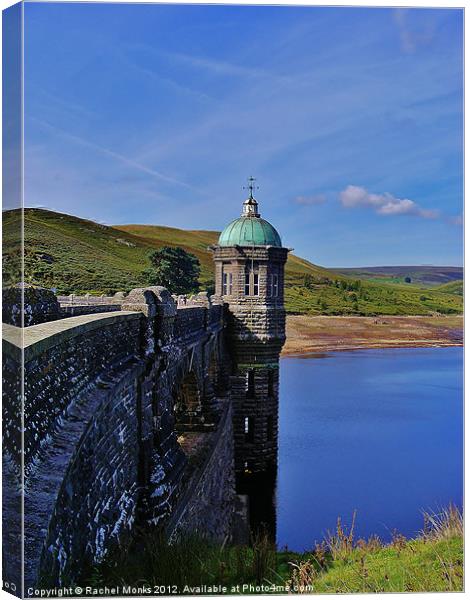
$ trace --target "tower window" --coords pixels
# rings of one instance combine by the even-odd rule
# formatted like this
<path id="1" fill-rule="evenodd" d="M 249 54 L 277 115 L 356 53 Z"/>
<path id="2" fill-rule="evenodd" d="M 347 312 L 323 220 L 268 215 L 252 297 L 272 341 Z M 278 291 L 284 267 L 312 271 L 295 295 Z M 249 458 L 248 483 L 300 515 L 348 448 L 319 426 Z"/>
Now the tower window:
<path id="1" fill-rule="evenodd" d="M 246 397 L 251 399 L 255 398 L 255 374 L 253 369 L 252 369 L 247 372 L 246 393 Z"/>
<path id="2" fill-rule="evenodd" d="M 245 291 L 245 295 L 252 295 L 259 296 L 259 276 L 258 265 L 254 264 L 250 269 L 246 267 L 245 274 L 245 285 L 244 287 Z"/>
<path id="3" fill-rule="evenodd" d="M 250 417 L 246 416 L 244 420 L 244 428 L 245 440 L 251 442 L 253 441 L 254 437 L 254 417 Z"/>
<path id="4" fill-rule="evenodd" d="M 257 272 L 253 272 L 253 295 L 259 295 L 259 275 Z"/>
<path id="5" fill-rule="evenodd" d="M 223 289 L 222 294 L 225 295 L 230 295 L 232 294 L 233 286 L 233 274 L 224 272 L 223 275 Z"/>
<path id="6" fill-rule="evenodd" d="M 272 274 L 272 293 L 273 297 L 278 297 L 279 285 L 278 278 L 278 274 Z"/>

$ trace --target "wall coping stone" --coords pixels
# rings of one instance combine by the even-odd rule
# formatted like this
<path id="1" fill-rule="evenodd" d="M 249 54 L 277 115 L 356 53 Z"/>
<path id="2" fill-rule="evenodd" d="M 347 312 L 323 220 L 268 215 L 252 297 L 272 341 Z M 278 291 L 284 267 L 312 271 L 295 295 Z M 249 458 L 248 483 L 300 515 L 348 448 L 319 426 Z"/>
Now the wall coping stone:
<path id="1" fill-rule="evenodd" d="M 143 314 L 139 311 L 116 311 L 114 312 L 83 315 L 42 323 L 25 328 L 21 328 L 3 323 L 3 343 L 4 351 L 20 363 L 21 353 L 23 349 L 25 363 L 53 347 L 90 331 L 119 322 L 140 319 Z"/>

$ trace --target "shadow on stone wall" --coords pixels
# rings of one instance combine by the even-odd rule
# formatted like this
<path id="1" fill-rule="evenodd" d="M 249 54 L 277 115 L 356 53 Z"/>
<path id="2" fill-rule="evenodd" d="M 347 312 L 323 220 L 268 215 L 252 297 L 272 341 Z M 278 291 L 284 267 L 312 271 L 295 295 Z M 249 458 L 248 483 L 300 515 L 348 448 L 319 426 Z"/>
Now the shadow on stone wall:
<path id="1" fill-rule="evenodd" d="M 220 299 L 202 294 L 189 298 L 173 297 L 163 287 L 137 288 L 119 298 L 121 311 L 51 319 L 50 324 L 40 316 L 57 317 L 58 302 L 50 291 L 31 288 L 27 293 L 32 305 L 38 298 L 29 326 L 24 330 L 26 433 L 25 550 L 28 567 L 27 584 L 65 585 L 74 581 L 85 563 L 101 560 L 114 544 L 124 545 L 137 524 L 149 523 L 163 527 L 177 511 L 180 517 L 174 527 L 182 532 L 211 519 L 213 536 L 227 537 L 233 489 L 233 435 L 225 436 L 222 453 L 218 425 L 228 426 L 225 407 L 230 367 L 225 343 L 223 305 Z M 7 325 L 4 334 L 5 404 L 11 429 L 3 455 L 19 466 L 20 437 L 16 436 L 21 416 L 13 394 L 15 374 L 21 367 L 21 349 L 16 327 Z M 204 453 L 193 452 L 178 439 L 183 435 L 203 438 Z M 218 491 L 211 500 L 201 492 L 205 483 Z M 11 294 L 11 303 L 17 305 L 18 289 Z M 186 494 L 190 484 L 197 496 Z M 12 470 L 18 486 L 20 472 Z"/>

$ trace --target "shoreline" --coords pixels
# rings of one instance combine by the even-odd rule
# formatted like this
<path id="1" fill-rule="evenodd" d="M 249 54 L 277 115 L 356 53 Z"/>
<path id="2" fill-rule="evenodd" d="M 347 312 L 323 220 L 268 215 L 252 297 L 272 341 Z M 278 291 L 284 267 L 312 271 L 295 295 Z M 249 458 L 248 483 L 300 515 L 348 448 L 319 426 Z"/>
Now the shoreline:
<path id="1" fill-rule="evenodd" d="M 296 357 L 306 357 L 333 352 L 350 351 L 378 349 L 400 349 L 423 348 L 436 348 L 463 347 L 463 342 L 443 342 L 439 341 L 433 342 L 422 342 L 416 341 L 409 344 L 399 343 L 395 344 L 389 343 L 385 343 L 346 345 L 334 345 L 311 347 L 307 349 L 289 350 L 281 352 L 281 358 Z"/>
<path id="2" fill-rule="evenodd" d="M 288 315 L 287 320 L 287 338 L 280 357 L 295 357 L 333 352 L 372 349 L 391 349 L 457 347 L 463 347 L 463 315 L 441 316 L 391 316 L 369 317 L 347 316 L 316 316 Z"/>

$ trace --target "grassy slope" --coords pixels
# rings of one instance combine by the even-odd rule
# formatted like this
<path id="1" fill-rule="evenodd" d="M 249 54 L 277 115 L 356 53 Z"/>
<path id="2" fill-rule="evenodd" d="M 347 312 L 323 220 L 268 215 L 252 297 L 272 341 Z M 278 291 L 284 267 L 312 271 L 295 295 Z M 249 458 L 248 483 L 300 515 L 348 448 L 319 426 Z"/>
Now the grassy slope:
<path id="1" fill-rule="evenodd" d="M 333 268 L 331 270 L 349 277 L 392 283 L 405 283 L 405 277 L 410 277 L 413 284 L 423 286 L 436 286 L 455 281 L 461 281 L 463 277 L 463 267 L 447 267 L 422 265 L 420 266 L 393 266 L 350 268 Z"/>
<path id="2" fill-rule="evenodd" d="M 213 279 L 213 261 L 211 253 L 207 250 L 208 246 L 216 243 L 221 232 L 197 230 L 184 230 L 160 226 L 144 225 L 116 225 L 115 228 L 138 237 L 143 240 L 150 241 L 157 246 L 170 245 L 177 245 L 196 255 L 200 260 L 204 276 Z M 304 275 L 309 274 L 317 278 L 337 276 L 324 269 L 294 255 L 289 255 L 286 270 L 286 277 L 288 282 L 301 282 Z"/>
<path id="3" fill-rule="evenodd" d="M 442 285 L 437 288 L 436 289 L 441 292 L 454 294 L 462 296 L 463 294 L 463 281 L 456 281 L 454 282 L 450 282 L 446 284 Z"/>
<path id="4" fill-rule="evenodd" d="M 189 540 L 169 546 L 157 540 L 146 539 L 137 551 L 132 547 L 95 568 L 94 572 L 85 575 L 79 583 L 83 585 L 103 586 L 128 585 L 174 585 L 182 593 L 185 586 L 226 585 L 228 593 L 236 593 L 235 586 L 240 585 L 238 593 L 249 593 L 248 589 L 243 590 L 242 585 L 265 586 L 264 592 L 286 593 L 287 589 L 295 593 L 416 592 L 463 591 L 463 535 L 456 535 L 445 539 L 427 539 L 403 540 L 398 544 L 378 545 L 374 548 L 353 548 L 343 557 L 332 558 L 328 550 L 319 564 L 317 553 L 300 554 L 287 551 L 276 552 L 262 543 L 255 544 L 255 548 L 244 546 L 218 548 L 205 541 Z"/>
<path id="5" fill-rule="evenodd" d="M 339 520 L 336 533 L 310 551 L 301 554 L 285 550 L 280 552 L 263 536 L 255 537 L 252 546 L 226 546 L 222 548 L 201 538 L 191 537 L 169 545 L 157 531 L 146 529 L 126 547 L 118 548 L 80 582 L 84 585 L 148 585 L 176 585 L 180 594 L 186 586 L 225 585 L 228 592 L 248 593 L 242 584 L 265 585 L 265 592 L 348 593 L 357 592 L 458 591 L 463 589 L 463 528 L 461 515 L 454 509 L 445 512 L 427 531 L 416 538 L 408 540 L 397 534 L 389 544 L 383 544 L 375 535 L 367 540 L 354 540 L 353 529 L 345 531 Z M 240 585 L 238 590 L 231 588 Z"/>
<path id="6" fill-rule="evenodd" d="M 298 585 L 310 585 L 314 593 L 395 592 L 415 591 L 413 592 L 456 591 L 463 589 L 463 520 L 461 512 L 452 504 L 445 509 L 435 514 L 424 513 L 424 529 L 418 537 L 408 540 L 402 535 L 395 533 L 390 544 L 383 544 L 375 535 L 367 540 L 354 540 L 354 515 L 352 524 L 348 531 L 338 518 L 336 532 L 315 548 L 309 556 L 303 556 L 291 574 L 290 583 Z"/>
<path id="7" fill-rule="evenodd" d="M 462 302 L 454 297 L 454 293 L 443 290 L 424 290 L 408 284 L 393 285 L 370 282 L 361 282 L 359 291 L 341 289 L 341 281 L 352 283 L 352 279 L 313 264 L 306 260 L 290 254 L 286 266 L 286 305 L 288 312 L 304 314 L 384 314 L 399 315 L 429 314 L 433 312 L 458 313 L 462 311 Z M 160 244 L 169 243 L 179 244 L 198 255 L 203 267 L 203 275 L 212 271 L 212 256 L 204 249 L 217 241 L 218 232 L 204 231 L 187 231 L 156 226 L 134 225 L 116 226 L 123 231 Z M 304 284 L 304 278 L 307 274 L 313 277 L 313 283 L 308 289 Z"/>
<path id="8" fill-rule="evenodd" d="M 404 541 L 399 545 L 382 546 L 372 550 L 356 548 L 345 557 L 334 559 L 326 569 L 312 576 L 312 568 L 308 573 L 304 583 L 309 582 L 314 593 L 323 593 L 416 592 L 455 591 L 463 589 L 463 536 L 456 536 L 446 539 L 427 540 L 421 539 Z"/>
<path id="9" fill-rule="evenodd" d="M 121 225 L 113 228 L 64 214 L 38 209 L 25 209 L 25 276 L 28 283 L 56 288 L 59 293 L 110 293 L 129 290 L 146 282 L 141 272 L 148 266 L 147 254 L 153 249 L 166 245 L 180 246 L 198 256 L 202 266 L 201 281 L 202 288 L 213 279 L 212 255 L 206 248 L 217 241 L 218 233 L 213 231 L 189 231 L 166 227 L 138 225 Z M 458 313 L 462 311 L 462 298 L 452 290 L 423 290 L 411 285 L 392 285 L 363 281 L 355 291 L 353 279 L 326 270 L 291 254 L 286 265 L 286 306 L 289 313 L 324 314 L 426 314 L 431 312 Z M 20 216 L 19 211 L 8 211 L 3 214 L 4 248 L 7 262 L 15 247 Z M 5 284 L 15 283 L 17 279 L 5 277 Z M 305 287 L 304 277 L 311 276 L 309 287 Z"/>

